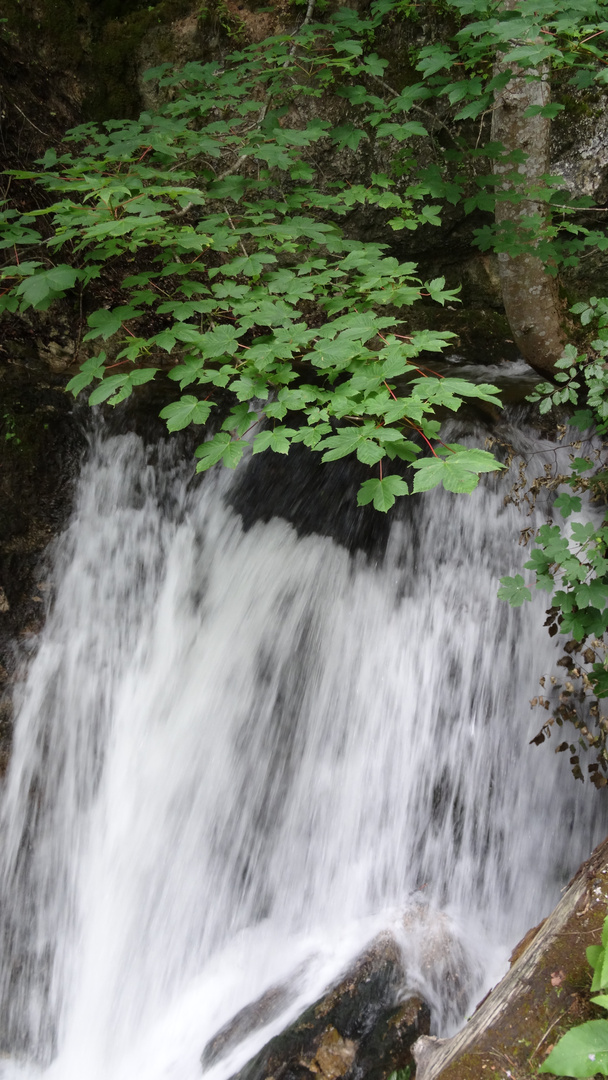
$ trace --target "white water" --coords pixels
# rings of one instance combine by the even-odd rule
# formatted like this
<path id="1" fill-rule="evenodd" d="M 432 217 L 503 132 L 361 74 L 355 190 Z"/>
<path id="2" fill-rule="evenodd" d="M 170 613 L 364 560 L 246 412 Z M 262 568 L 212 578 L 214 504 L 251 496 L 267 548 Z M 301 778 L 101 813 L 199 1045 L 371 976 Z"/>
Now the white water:
<path id="1" fill-rule="evenodd" d="M 284 1015 L 213 1067 L 209 1080 L 224 1080 L 337 974 L 379 927 L 393 925 L 413 898 L 445 911 L 452 933 L 466 953 L 472 1004 L 502 971 L 510 945 L 556 903 L 561 885 L 601 834 L 595 790 L 574 783 L 562 758 L 527 744 L 543 720 L 527 704 L 556 657 L 535 605 L 517 613 L 495 599 L 498 577 L 522 566 L 516 539 L 523 520 L 491 483 L 470 497 L 435 493 L 415 500 L 414 525 L 395 523 L 383 566 L 370 565 L 324 538 L 300 538 L 278 519 L 243 533 L 239 519 L 222 501 L 227 478 L 187 484 L 185 470 L 164 459 L 154 468 L 137 438 L 98 440 L 81 480 L 72 523 L 56 546 L 55 599 L 24 689 L 3 805 L 1 925 L 4 1044 L 13 1052 L 0 1075 L 78 1080 L 196 1080 L 204 1044 L 239 1008 L 291 974 L 294 994 Z M 411 981 L 429 995 L 445 1031 L 462 1018 L 441 995 L 441 973 L 425 977 L 411 958 Z"/>

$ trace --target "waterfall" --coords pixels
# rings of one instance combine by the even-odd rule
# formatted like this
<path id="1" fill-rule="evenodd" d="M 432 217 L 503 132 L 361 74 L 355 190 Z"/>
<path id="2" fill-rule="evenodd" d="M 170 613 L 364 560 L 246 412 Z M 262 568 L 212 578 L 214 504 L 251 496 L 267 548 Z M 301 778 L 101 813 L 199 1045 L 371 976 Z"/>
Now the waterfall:
<path id="1" fill-rule="evenodd" d="M 52 550 L 54 599 L 19 695 L 14 751 L 3 794 L 0 905 L 2 1078 L 45 1076 L 57 1080 L 193 1080 L 201 1074 L 200 1055 L 207 1040 L 243 1006 L 280 981 L 292 980 L 284 1014 L 211 1069 L 214 1080 L 224 1080 L 333 979 L 379 928 L 395 924 L 409 904 L 422 901 L 446 920 L 469 960 L 470 1007 L 502 972 L 510 946 L 554 905 L 568 876 L 602 835 L 595 789 L 574 783 L 562 758 L 527 744 L 543 722 L 528 706 L 541 674 L 553 671 L 556 647 L 542 628 L 543 595 L 517 612 L 496 600 L 497 577 L 521 569 L 520 513 L 502 502 L 507 480 L 492 476 L 470 497 L 437 492 L 411 500 L 408 512 L 393 523 L 383 558 L 369 559 L 319 535 L 302 536 L 279 518 L 246 529 L 231 503 L 229 474 L 196 478 L 171 446 L 150 450 L 136 436 L 100 436 L 93 439 L 69 525 Z M 444 1034 L 462 1020 L 434 985 L 427 987 Z"/>

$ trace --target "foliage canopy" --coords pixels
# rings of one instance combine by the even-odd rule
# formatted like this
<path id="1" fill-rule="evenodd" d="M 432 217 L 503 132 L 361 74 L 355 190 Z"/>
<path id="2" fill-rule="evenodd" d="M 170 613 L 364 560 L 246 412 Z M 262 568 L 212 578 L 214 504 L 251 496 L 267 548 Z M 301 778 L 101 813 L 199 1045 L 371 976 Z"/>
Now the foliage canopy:
<path id="1" fill-rule="evenodd" d="M 0 312 L 23 313 L 32 307 L 42 310 L 71 291 L 110 281 L 111 300 L 89 313 L 83 341 L 93 350 L 69 385 L 74 395 L 91 386 L 89 402 L 116 405 L 165 367 L 181 395 L 161 412 L 170 432 L 211 421 L 217 430 L 197 451 L 199 471 L 221 462 L 234 468 L 252 440 L 252 450 L 287 453 L 292 442 L 302 442 L 329 461 L 352 454 L 379 473 L 360 489 L 359 500 L 386 511 L 409 486 L 385 467 L 399 459 L 414 467 L 413 492 L 442 484 L 450 491 L 471 492 L 480 474 L 500 467 L 489 453 L 440 443 L 437 410 L 456 410 L 467 397 L 498 404 L 495 387 L 427 374 L 415 362 L 422 352 L 440 352 L 452 336 L 446 331 L 400 332 L 399 312 L 424 294 L 441 304 L 458 299 L 440 277 L 421 285 L 413 262 L 399 262 L 383 245 L 352 238 L 338 223 L 359 206 L 375 207 L 395 231 L 440 223 L 441 202 L 464 200 L 465 211 L 492 209 L 497 198 L 521 199 L 530 192 L 498 189 L 493 174 L 480 175 L 479 162 L 505 161 L 504 147 L 483 141 L 484 122 L 496 93 L 516 70 L 536 79 L 541 61 L 568 68 L 575 88 L 606 82 L 607 70 L 597 38 L 605 29 L 606 5 L 599 0 L 558 3 L 523 0 L 509 11 L 493 0 L 454 0 L 450 7 L 460 26 L 454 41 L 426 45 L 412 58 L 419 80 L 396 91 L 384 79 L 386 63 L 373 48 L 377 32 L 395 17 L 414 13 L 405 0 L 375 0 L 366 16 L 342 7 L 324 22 L 312 23 L 313 1 L 296 35 L 279 35 L 208 64 L 190 63 L 177 73 L 164 64 L 146 75 L 156 84 L 159 107 L 132 120 L 80 125 L 67 134 L 63 148 L 47 150 L 38 171 L 15 174 L 42 186 L 53 201 L 48 209 L 22 212 L 5 203 L 0 210 L 1 246 L 15 256 L 0 272 L 7 288 L 0 298 Z M 606 238 L 569 220 L 581 201 L 571 200 L 550 177 L 540 196 L 558 206 L 560 218 L 481 228 L 478 244 L 515 254 L 531 242 L 553 268 Z M 392 173 L 368 171 L 368 181 L 344 185 L 326 179 L 322 165 L 328 153 L 359 154 L 366 148 L 372 160 L 398 157 Z M 450 136 L 441 163 L 418 162 L 416 149 L 440 127 Z M 331 97 L 342 98 L 348 119 L 335 126 L 325 117 Z M 431 98 L 450 109 L 449 125 L 421 103 Z M 498 49 L 512 67 L 495 76 L 492 64 Z M 522 152 L 505 155 L 516 179 Z M 301 107 L 305 98 L 320 99 L 316 116 Z M 471 124 L 479 119 L 479 133 L 473 142 Z M 110 341 L 110 357 L 98 345 Z"/>

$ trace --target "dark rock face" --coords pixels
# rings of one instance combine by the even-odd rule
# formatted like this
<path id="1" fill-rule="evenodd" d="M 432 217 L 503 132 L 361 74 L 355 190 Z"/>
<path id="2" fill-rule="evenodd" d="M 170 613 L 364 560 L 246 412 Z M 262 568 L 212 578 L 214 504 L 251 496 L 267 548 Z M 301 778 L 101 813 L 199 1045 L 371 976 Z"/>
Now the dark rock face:
<path id="1" fill-rule="evenodd" d="M 50 596 L 52 586 L 41 560 L 43 551 L 66 519 L 72 500 L 73 480 L 84 450 L 85 440 L 80 426 L 74 417 L 71 400 L 64 392 L 64 381 L 38 362 L 0 360 L 0 774 L 6 766 L 11 740 L 12 684 L 17 671 L 20 651 L 39 632 Z"/>
<path id="2" fill-rule="evenodd" d="M 247 530 L 259 521 L 267 522 L 273 517 L 280 517 L 291 523 L 302 537 L 313 534 L 329 536 L 351 552 L 361 551 L 373 559 L 382 559 L 391 527 L 391 515 L 380 515 L 371 505 L 357 506 L 357 492 L 361 483 L 372 475 L 369 468 L 352 459 L 323 464 L 320 455 L 293 444 L 288 455 L 265 454 L 252 457 L 242 479 L 229 499 Z M 400 513 L 406 512 L 407 508 L 398 507 Z"/>
<path id="3" fill-rule="evenodd" d="M 429 1032 L 430 1010 L 417 996 L 399 1000 L 403 991 L 405 975 L 401 952 L 394 937 L 389 932 L 379 935 L 337 986 L 309 1008 L 285 1031 L 272 1040 L 232 1080 L 324 1080 L 357 1080 L 364 1076 L 370 1080 L 383 1080 L 392 1072 L 413 1065 L 410 1047 L 420 1034 Z M 273 988 L 258 1002 L 239 1013 L 207 1046 L 202 1056 L 203 1069 L 208 1067 L 231 1049 L 243 1036 L 269 1020 L 288 1003 L 284 997 L 290 992 L 284 988 Z"/>

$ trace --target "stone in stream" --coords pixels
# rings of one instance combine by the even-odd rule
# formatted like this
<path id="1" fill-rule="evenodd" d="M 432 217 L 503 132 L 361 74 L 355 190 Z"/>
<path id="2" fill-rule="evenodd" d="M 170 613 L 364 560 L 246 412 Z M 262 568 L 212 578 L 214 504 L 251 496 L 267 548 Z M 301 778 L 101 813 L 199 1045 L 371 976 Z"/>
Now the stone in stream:
<path id="1" fill-rule="evenodd" d="M 394 1071 L 413 1065 L 410 1047 L 417 1038 L 429 1031 L 430 1009 L 420 998 L 411 995 L 404 999 L 405 972 L 401 949 L 392 933 L 384 932 L 378 935 L 338 984 L 311 1006 L 287 1029 L 267 1043 L 265 1047 L 234 1076 L 232 1080 L 335 1080 L 342 1077 L 351 1080 L 365 1075 L 367 1080 L 381 1080 Z M 238 1013 L 207 1045 L 202 1056 L 203 1067 L 207 1068 L 230 1050 L 246 1035 L 278 1015 L 290 1001 L 288 987 L 275 987 L 268 991 L 257 1002 Z"/>

